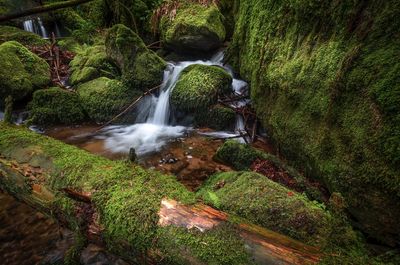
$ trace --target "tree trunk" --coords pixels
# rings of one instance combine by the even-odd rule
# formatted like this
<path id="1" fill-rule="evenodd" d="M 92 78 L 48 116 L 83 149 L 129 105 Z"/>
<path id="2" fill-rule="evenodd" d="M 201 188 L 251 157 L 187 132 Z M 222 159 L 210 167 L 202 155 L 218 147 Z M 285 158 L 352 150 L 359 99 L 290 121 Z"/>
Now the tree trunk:
<path id="1" fill-rule="evenodd" d="M 7 14 L 0 16 L 0 23 L 3 22 L 19 18 L 37 14 L 42 13 L 53 11 L 64 8 L 76 6 L 80 4 L 82 4 L 93 1 L 94 0 L 71 0 L 69 1 L 65 1 L 46 5 L 42 6 L 38 6 L 30 9 L 25 10 L 15 13 L 11 14 Z"/>
<path id="2" fill-rule="evenodd" d="M 112 161 L 93 155 L 50 138 L 36 134 L 25 129 L 0 123 L 0 187 L 15 197 L 54 218 L 71 229 L 80 232 L 91 242 L 105 246 L 112 252 L 132 262 L 157 264 L 162 263 L 207 264 L 211 261 L 216 264 L 314 264 L 320 260 L 321 254 L 317 249 L 263 228 L 246 222 L 205 205 L 197 203 L 185 204 L 176 200 L 194 196 L 173 178 L 140 168 L 121 161 Z"/>

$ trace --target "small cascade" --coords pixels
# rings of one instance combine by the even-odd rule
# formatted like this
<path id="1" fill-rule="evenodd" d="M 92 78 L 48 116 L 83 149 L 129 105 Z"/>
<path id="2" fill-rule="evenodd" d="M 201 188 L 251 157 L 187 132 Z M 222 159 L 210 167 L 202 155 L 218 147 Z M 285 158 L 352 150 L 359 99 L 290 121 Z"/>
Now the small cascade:
<path id="1" fill-rule="evenodd" d="M 158 97 L 153 95 L 145 97 L 139 105 L 137 111 L 136 124 L 129 126 L 110 126 L 103 129 L 101 134 L 96 137 L 104 140 L 106 149 L 116 153 L 127 153 L 131 147 L 135 148 L 136 153 L 140 156 L 157 151 L 171 139 L 182 137 L 189 128 L 182 126 L 170 126 L 173 119 L 170 109 L 170 96 L 183 70 L 189 66 L 194 64 L 211 65 L 216 65 L 222 67 L 233 77 L 233 70 L 223 64 L 224 55 L 223 52 L 219 52 L 209 60 L 185 61 L 177 63 L 169 63 L 164 73 L 163 82 L 160 89 Z M 229 136 L 237 134 L 244 130 L 244 122 L 241 116 L 237 114 L 237 119 L 235 132 L 217 132 L 211 133 Z M 247 89 L 247 82 L 233 78 L 232 87 L 234 93 L 241 94 Z M 236 106 L 242 106 L 248 103 L 247 99 L 231 103 Z"/>
<path id="2" fill-rule="evenodd" d="M 49 34 L 43 22 L 40 17 L 33 17 L 35 18 L 30 18 L 24 21 L 23 23 L 23 27 L 25 31 L 31 32 L 39 35 L 43 37 L 44 38 L 49 38 Z"/>

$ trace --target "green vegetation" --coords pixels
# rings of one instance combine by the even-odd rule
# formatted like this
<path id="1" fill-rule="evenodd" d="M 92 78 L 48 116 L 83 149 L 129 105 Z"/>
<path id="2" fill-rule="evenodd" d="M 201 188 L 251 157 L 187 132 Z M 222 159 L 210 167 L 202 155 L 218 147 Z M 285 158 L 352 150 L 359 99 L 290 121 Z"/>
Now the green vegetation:
<path id="1" fill-rule="evenodd" d="M 177 109 L 187 113 L 194 114 L 197 112 L 202 112 L 206 111 L 218 102 L 218 95 L 230 93 L 231 89 L 232 78 L 230 76 L 225 70 L 217 66 L 195 65 L 191 65 L 182 71 L 181 75 L 171 95 L 171 104 Z"/>
<path id="2" fill-rule="evenodd" d="M 63 124 L 75 124 L 81 122 L 86 118 L 78 94 L 57 88 L 50 88 L 36 91 L 33 95 L 33 100 L 29 103 L 30 111 L 30 122 L 34 124 L 40 125 Z"/>
<path id="3" fill-rule="evenodd" d="M 24 45 L 29 46 L 39 46 L 43 45 L 48 44 L 48 40 L 43 39 L 42 37 L 36 34 L 29 32 L 23 30 L 15 27 L 9 26 L 0 26 L 0 44 L 7 41 L 16 41 Z"/>
<path id="4" fill-rule="evenodd" d="M 118 24 L 111 28 L 108 32 L 105 43 L 107 55 L 116 62 L 122 72 L 122 81 L 128 86 L 140 91 L 145 91 L 161 84 L 162 82 L 164 69 L 166 64 L 157 54 L 147 48 L 141 38 L 126 26 Z"/>
<path id="5" fill-rule="evenodd" d="M 101 77 L 79 85 L 77 89 L 81 102 L 83 108 L 91 120 L 99 123 L 108 121 L 121 112 L 132 102 L 142 94 L 142 93 L 131 89 L 118 80 L 110 79 L 105 77 Z"/>
<path id="6" fill-rule="evenodd" d="M 400 114 L 399 103 L 400 97 L 399 74 L 399 39 L 392 37 L 399 34 L 400 23 L 398 19 L 400 8 L 398 1 L 354 1 L 350 3 L 323 2 L 312 0 L 278 2 L 267 0 L 240 1 L 236 19 L 236 27 L 229 53 L 233 64 L 244 78 L 251 82 L 254 107 L 272 138 L 289 161 L 312 177 L 319 178 L 328 186 L 330 191 L 342 193 L 349 205 L 349 211 L 367 233 L 385 243 L 394 245 L 400 234 L 398 222 L 400 218 L 400 170 L 399 166 L 400 148 Z"/>
<path id="7" fill-rule="evenodd" d="M 31 52 L 20 43 L 13 41 L 9 41 L 0 45 L 0 102 L 4 100 L 9 94 L 17 101 L 23 99 L 32 94 L 34 90 L 41 88 L 46 87 L 50 81 L 50 71 L 48 63 Z"/>
<path id="8" fill-rule="evenodd" d="M 75 85 L 92 80 L 102 76 L 110 78 L 115 78 L 120 75 L 119 70 L 114 64 L 107 56 L 106 54 L 104 45 L 97 45 L 93 46 L 88 46 L 81 49 L 70 63 L 71 74 L 70 79 L 70 84 Z"/>
<path id="9" fill-rule="evenodd" d="M 234 125 L 236 120 L 236 113 L 231 109 L 220 105 L 216 105 L 204 112 L 196 113 L 194 122 L 198 126 L 202 126 L 210 128 L 217 130 L 233 130 Z"/>
<path id="10" fill-rule="evenodd" d="M 176 12 L 176 16 L 171 18 L 171 13 L 168 13 L 161 18 L 159 27 L 162 40 L 166 46 L 175 50 L 178 52 L 188 52 L 193 51 L 208 52 L 220 47 L 225 39 L 226 35 L 224 24 L 224 17 L 219 10 L 217 6 L 213 5 L 207 6 L 201 4 L 182 1 L 179 6 Z"/>

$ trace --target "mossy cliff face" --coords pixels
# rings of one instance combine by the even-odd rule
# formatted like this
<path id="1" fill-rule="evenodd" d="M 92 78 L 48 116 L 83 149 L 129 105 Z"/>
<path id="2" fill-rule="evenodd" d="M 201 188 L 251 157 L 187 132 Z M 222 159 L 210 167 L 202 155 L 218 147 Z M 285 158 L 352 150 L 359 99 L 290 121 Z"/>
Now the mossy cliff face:
<path id="1" fill-rule="evenodd" d="M 52 88 L 48 89 L 37 90 L 33 95 L 33 100 L 29 103 L 30 111 L 30 122 L 40 125 L 57 124 L 72 124 L 81 122 L 86 118 L 77 93 L 71 92 L 57 88 Z"/>
<path id="2" fill-rule="evenodd" d="M 135 33 L 124 25 L 119 24 L 114 26 L 108 31 L 105 42 L 107 55 L 119 66 L 122 72 L 122 80 L 126 85 L 138 90 L 146 91 L 162 83 L 163 78 L 163 74 L 166 64 L 164 60 L 160 58 L 157 54 L 147 48 L 142 39 Z"/>
<path id="3" fill-rule="evenodd" d="M 344 195 L 351 213 L 367 233 L 383 242 L 393 245 L 399 243 L 400 229 L 398 222 L 400 218 L 400 91 L 399 73 L 400 39 L 395 37 L 399 35 L 400 23 L 400 6 L 398 1 L 355 1 L 343 3 L 328 1 L 323 2 L 311 0 L 292 1 L 250 0 L 240 2 L 236 18 L 236 26 L 230 52 L 233 63 L 242 76 L 251 82 L 253 104 L 264 125 L 287 158 L 310 175 L 321 178 L 332 192 L 338 191 Z"/>
<path id="4" fill-rule="evenodd" d="M 212 4 L 208 6 L 195 3 L 186 3 L 186 1 L 180 1 L 182 2 L 176 12 L 176 16 L 171 19 L 169 14 L 162 17 L 159 27 L 161 32 L 161 39 L 167 47 L 173 49 L 178 52 L 208 52 L 220 47 L 225 39 L 226 35 L 224 24 L 224 17 L 219 10 L 218 7 Z"/>
<path id="5" fill-rule="evenodd" d="M 118 80 L 112 79 L 105 77 L 101 77 L 82 84 L 77 87 L 77 91 L 81 100 L 81 104 L 91 120 L 99 123 L 108 121 L 124 110 L 134 99 L 139 97 L 142 93 L 131 89 Z"/>
<path id="6" fill-rule="evenodd" d="M 0 45 L 0 101 L 3 101 L 9 94 L 16 100 L 20 100 L 32 94 L 34 90 L 45 87 L 50 81 L 50 69 L 48 63 L 31 52 L 20 43 L 13 41 L 9 41 Z"/>

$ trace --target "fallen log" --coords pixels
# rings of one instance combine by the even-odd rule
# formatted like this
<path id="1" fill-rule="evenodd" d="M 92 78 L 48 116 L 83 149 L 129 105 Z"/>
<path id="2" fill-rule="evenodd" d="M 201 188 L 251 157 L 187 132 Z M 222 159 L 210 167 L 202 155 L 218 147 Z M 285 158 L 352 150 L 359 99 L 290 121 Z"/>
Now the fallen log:
<path id="1" fill-rule="evenodd" d="M 104 246 L 112 252 L 132 262 L 142 264 L 148 262 L 154 264 L 177 263 L 184 264 L 315 264 L 322 258 L 317 248 L 311 247 L 282 235 L 251 224 L 202 204 L 196 203 L 194 194 L 188 191 L 173 177 L 150 171 L 123 161 L 113 161 L 93 155 L 45 136 L 39 135 L 24 128 L 0 123 L 0 188 L 22 201 L 56 219 L 64 225 L 84 236 L 90 242 Z"/>
<path id="2" fill-rule="evenodd" d="M 42 13 L 53 11 L 64 8 L 76 6 L 82 4 L 93 1 L 94 0 L 72 0 L 68 1 L 61 1 L 56 3 L 48 4 L 43 6 L 39 6 L 29 9 L 14 13 L 10 14 L 7 14 L 0 16 L 0 23 L 3 22 L 19 18 L 37 14 Z"/>

